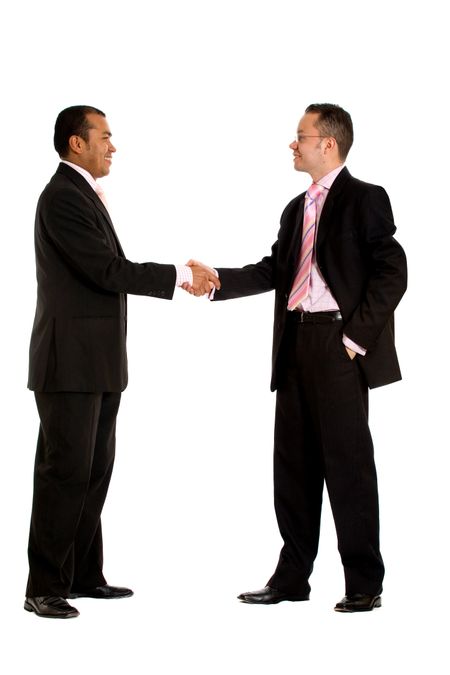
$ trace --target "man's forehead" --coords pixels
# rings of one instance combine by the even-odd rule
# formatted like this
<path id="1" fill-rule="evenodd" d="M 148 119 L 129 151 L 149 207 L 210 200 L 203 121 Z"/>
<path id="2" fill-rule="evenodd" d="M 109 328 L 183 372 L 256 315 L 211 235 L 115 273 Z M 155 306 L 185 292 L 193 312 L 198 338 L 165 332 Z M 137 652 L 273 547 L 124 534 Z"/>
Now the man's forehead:
<path id="1" fill-rule="evenodd" d="M 110 133 L 109 125 L 105 117 L 96 113 L 90 113 L 86 115 L 88 120 L 90 128 L 102 131 L 106 131 Z"/>
<path id="2" fill-rule="evenodd" d="M 300 119 L 297 130 L 300 131 L 304 131 L 306 127 L 307 128 L 310 128 L 315 126 L 316 119 L 319 115 L 316 113 L 307 113 Z"/>

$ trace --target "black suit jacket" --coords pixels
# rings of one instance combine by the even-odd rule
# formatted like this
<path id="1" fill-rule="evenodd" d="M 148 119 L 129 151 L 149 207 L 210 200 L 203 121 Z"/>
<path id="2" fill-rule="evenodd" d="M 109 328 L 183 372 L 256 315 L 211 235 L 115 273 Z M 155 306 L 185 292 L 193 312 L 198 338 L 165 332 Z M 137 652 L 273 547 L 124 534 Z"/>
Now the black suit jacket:
<path id="1" fill-rule="evenodd" d="M 126 259 L 106 208 L 83 176 L 66 164 L 61 164 L 44 190 L 38 202 L 35 226 L 35 240 L 37 283 L 37 305 L 31 339 L 28 388 L 38 391 L 121 392 L 127 384 L 126 329 L 126 293 L 172 299 L 176 277 L 175 266 L 149 262 L 141 264 L 132 262 Z"/>
<path id="2" fill-rule="evenodd" d="M 339 305 L 343 318 L 343 332 L 356 343 L 367 349 L 367 355 L 356 357 L 370 388 L 391 383 L 401 378 L 394 342 L 394 310 L 406 289 L 407 277 L 406 257 L 402 248 L 393 236 L 396 230 L 388 196 L 383 188 L 354 179 L 345 167 L 333 183 L 324 205 L 318 229 L 316 247 L 316 261 L 325 280 Z M 282 344 L 287 312 L 287 300 L 292 286 L 298 255 L 303 222 L 305 192 L 288 203 L 281 217 L 280 229 L 271 254 L 256 264 L 239 269 L 218 268 L 222 288 L 214 294 L 217 301 L 254 294 L 276 289 L 271 388 L 276 390 L 278 373 L 283 353 Z"/>

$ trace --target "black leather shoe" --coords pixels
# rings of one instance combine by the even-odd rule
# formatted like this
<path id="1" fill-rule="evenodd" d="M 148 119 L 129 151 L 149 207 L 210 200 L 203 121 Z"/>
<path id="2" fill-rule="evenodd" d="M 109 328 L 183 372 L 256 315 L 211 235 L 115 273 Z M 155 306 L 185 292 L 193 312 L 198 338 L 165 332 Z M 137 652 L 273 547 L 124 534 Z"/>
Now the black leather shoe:
<path id="1" fill-rule="evenodd" d="M 238 599 L 245 603 L 252 604 L 275 604 L 284 601 L 309 601 L 309 594 L 299 595 L 288 594 L 278 590 L 267 585 L 265 588 L 256 591 L 243 593 L 238 596 Z"/>
<path id="2" fill-rule="evenodd" d="M 38 597 L 26 597 L 24 605 L 24 609 L 29 612 L 33 612 L 38 616 L 46 618 L 56 618 L 63 619 L 74 618 L 80 615 L 77 609 L 67 603 L 65 599 L 61 597 L 51 596 L 40 596 Z"/>
<path id="3" fill-rule="evenodd" d="M 355 612 L 370 611 L 381 606 L 381 595 L 376 595 L 374 596 L 366 594 L 353 594 L 355 595 L 345 596 L 341 601 L 337 603 L 334 609 L 339 612 Z"/>
<path id="4" fill-rule="evenodd" d="M 81 598 L 112 599 L 125 598 L 133 595 L 133 591 L 127 588 L 105 585 L 83 591 L 74 591 L 69 594 L 69 598 Z"/>

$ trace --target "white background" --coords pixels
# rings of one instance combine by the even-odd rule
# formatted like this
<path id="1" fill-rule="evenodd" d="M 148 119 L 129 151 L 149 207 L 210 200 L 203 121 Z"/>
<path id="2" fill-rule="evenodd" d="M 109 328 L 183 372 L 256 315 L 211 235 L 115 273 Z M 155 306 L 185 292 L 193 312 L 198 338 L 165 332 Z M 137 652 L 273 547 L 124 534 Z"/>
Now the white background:
<path id="1" fill-rule="evenodd" d="M 3 672 L 96 672 L 229 674 L 279 672 L 444 672 L 448 624 L 439 611 L 448 606 L 447 387 L 448 292 L 445 283 L 448 217 L 443 208 L 448 180 L 448 39 L 443 2 L 332 2 L 204 0 L 48 2 L 17 2 L 2 10 L 0 50 L 1 63 L 2 307 L 2 470 L 0 480 L 2 622 L 0 659 Z M 309 176 L 293 172 L 290 149 L 299 117 L 310 102 L 337 102 L 352 113 L 356 139 L 347 164 L 353 175 L 387 188 L 410 267 L 410 287 L 397 313 L 397 340 L 404 381 L 371 393 L 371 422 L 379 471 L 383 552 L 387 569 L 382 610 L 363 615 L 339 615 L 331 610 L 345 591 L 334 530 L 326 501 L 319 555 L 312 579 L 311 602 L 264 607 L 242 605 L 234 597 L 240 592 L 263 586 L 273 571 L 281 544 L 272 507 L 272 433 L 275 397 L 269 390 L 273 294 L 212 305 L 177 291 L 172 302 L 139 297 L 129 297 L 129 383 L 119 415 L 116 467 L 104 513 L 105 571 L 109 583 L 134 587 L 134 598 L 118 602 L 79 600 L 80 619 L 64 622 L 43 621 L 21 609 L 27 574 L 26 548 L 32 491 L 32 472 L 38 421 L 32 394 L 26 390 L 28 344 L 35 304 L 33 225 L 36 200 L 58 164 L 52 145 L 53 123 L 60 108 L 87 103 L 106 111 L 117 149 L 111 174 L 103 183 L 123 246 L 130 260 L 182 263 L 192 256 L 216 266 L 238 266 L 257 261 L 271 250 L 283 205 L 308 186 Z"/>

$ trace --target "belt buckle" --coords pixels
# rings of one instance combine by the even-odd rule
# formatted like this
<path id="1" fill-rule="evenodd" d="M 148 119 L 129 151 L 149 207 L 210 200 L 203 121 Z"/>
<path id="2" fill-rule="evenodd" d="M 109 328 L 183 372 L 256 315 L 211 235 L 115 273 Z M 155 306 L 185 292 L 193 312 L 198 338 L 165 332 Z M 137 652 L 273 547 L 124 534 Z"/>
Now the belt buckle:
<path id="1" fill-rule="evenodd" d="M 300 323 L 303 324 L 305 322 L 304 317 L 305 313 L 306 312 L 302 311 L 300 313 Z"/>

